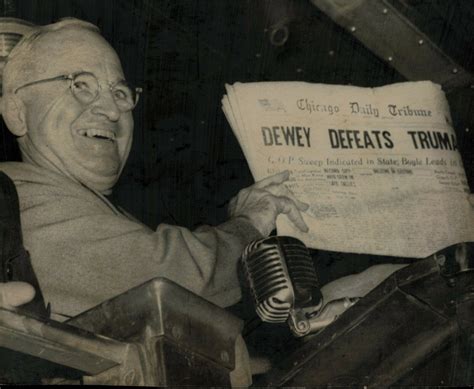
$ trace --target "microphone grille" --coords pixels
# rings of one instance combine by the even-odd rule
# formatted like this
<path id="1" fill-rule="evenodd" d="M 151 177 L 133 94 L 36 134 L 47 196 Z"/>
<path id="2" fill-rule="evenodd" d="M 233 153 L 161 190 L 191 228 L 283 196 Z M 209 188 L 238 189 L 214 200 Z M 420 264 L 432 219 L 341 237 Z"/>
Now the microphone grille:
<path id="1" fill-rule="evenodd" d="M 318 303 L 321 297 L 319 291 L 319 282 L 312 258 L 306 246 L 301 242 L 295 238 L 283 237 L 282 249 L 287 266 L 291 281 L 293 285 L 295 296 L 295 307 L 304 307 L 310 305 L 314 305 Z"/>
<path id="2" fill-rule="evenodd" d="M 245 274 L 256 305 L 256 311 L 263 321 L 272 322 L 284 322 L 287 318 L 291 308 L 306 306 L 312 303 L 315 290 L 319 291 L 318 286 L 318 281 L 311 257 L 308 250 L 303 243 L 293 237 L 270 237 L 250 243 L 243 252 L 242 260 Z"/>
<path id="3" fill-rule="evenodd" d="M 253 242 L 246 247 L 243 256 L 244 267 L 251 290 L 257 304 L 262 304 L 267 298 L 274 297 L 282 301 L 292 302 L 292 288 L 288 272 L 286 265 L 282 259 L 282 254 L 281 249 L 273 237 Z"/>

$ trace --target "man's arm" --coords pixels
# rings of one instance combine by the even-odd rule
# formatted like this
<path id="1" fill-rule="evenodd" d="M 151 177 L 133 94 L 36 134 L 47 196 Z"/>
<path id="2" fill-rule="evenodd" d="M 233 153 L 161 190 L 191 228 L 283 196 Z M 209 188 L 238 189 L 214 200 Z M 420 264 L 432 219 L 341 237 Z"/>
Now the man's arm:
<path id="1" fill-rule="evenodd" d="M 237 207 L 231 209 L 231 217 L 227 222 L 215 227 L 204 226 L 194 231 L 181 227 L 162 224 L 154 231 L 113 211 L 105 202 L 88 190 L 68 180 L 33 167 L 23 166 L 15 181 L 19 194 L 25 247 L 29 250 L 35 272 L 39 280 L 46 302 L 52 303 L 52 311 L 73 316 L 144 282 L 156 277 L 165 277 L 222 306 L 233 304 L 240 298 L 240 287 L 237 275 L 237 263 L 244 248 L 250 241 L 263 237 L 274 229 L 277 214 L 285 211 L 294 216 L 298 207 L 294 201 L 281 194 L 284 190 L 282 182 L 289 177 L 286 172 L 241 191 L 233 202 Z M 27 167 L 31 172 L 24 173 Z"/>

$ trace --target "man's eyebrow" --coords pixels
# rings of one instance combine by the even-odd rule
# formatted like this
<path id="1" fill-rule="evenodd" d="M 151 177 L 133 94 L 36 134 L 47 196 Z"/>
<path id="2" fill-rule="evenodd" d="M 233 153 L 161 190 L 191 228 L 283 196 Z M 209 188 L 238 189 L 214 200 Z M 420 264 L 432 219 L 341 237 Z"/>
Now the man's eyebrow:
<path id="1" fill-rule="evenodd" d="M 110 85 L 117 85 L 122 84 L 127 85 L 128 83 L 126 79 L 124 78 L 118 78 L 113 81 L 109 82 Z"/>

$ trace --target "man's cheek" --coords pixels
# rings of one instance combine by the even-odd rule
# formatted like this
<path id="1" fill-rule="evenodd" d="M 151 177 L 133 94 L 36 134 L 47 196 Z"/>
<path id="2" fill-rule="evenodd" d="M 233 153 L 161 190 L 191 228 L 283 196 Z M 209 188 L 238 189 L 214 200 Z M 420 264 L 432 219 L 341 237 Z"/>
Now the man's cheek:
<path id="1" fill-rule="evenodd" d="M 131 148 L 133 137 L 133 119 L 130 114 L 130 117 L 120 122 L 119 129 L 117 140 L 118 146 L 118 151 L 123 164 L 127 158 Z"/>

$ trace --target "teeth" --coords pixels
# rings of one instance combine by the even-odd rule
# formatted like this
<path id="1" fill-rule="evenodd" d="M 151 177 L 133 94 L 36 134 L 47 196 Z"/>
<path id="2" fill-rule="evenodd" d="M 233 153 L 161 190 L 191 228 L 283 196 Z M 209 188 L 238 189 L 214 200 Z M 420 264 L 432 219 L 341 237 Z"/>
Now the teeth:
<path id="1" fill-rule="evenodd" d="M 97 136 L 107 138 L 108 140 L 115 141 L 115 134 L 114 132 L 110 130 L 98 129 L 91 128 L 89 129 L 85 129 L 79 130 L 79 134 L 85 136 L 93 138 L 93 137 Z"/>

